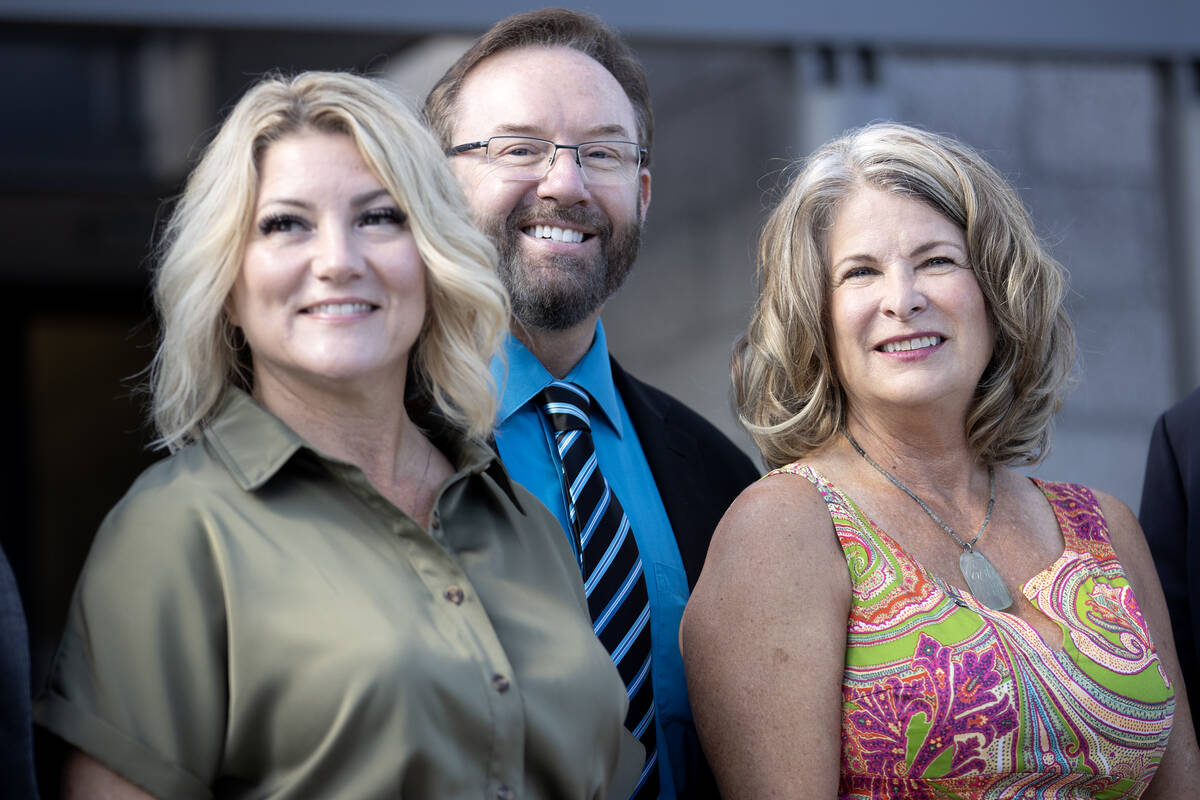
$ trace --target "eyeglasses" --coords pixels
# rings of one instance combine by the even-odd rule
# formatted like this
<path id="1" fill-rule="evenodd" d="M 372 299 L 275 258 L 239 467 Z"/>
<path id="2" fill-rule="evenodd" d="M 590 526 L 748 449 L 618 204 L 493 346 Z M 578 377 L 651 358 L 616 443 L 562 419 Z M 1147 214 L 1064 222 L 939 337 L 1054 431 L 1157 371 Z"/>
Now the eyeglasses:
<path id="1" fill-rule="evenodd" d="M 539 181 L 548 174 L 560 149 L 572 150 L 585 182 L 591 185 L 620 185 L 634 181 L 648 151 L 633 141 L 593 141 L 572 145 L 558 144 L 541 138 L 509 136 L 495 136 L 486 140 L 467 143 L 446 149 L 446 155 L 453 156 L 484 148 L 488 164 L 502 177 L 516 181 Z"/>

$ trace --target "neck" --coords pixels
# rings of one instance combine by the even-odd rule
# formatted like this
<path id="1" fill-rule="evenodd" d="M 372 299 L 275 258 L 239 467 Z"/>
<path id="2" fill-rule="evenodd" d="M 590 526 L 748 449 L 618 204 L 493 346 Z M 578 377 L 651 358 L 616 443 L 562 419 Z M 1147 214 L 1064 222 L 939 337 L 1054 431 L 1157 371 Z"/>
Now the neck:
<path id="1" fill-rule="evenodd" d="M 873 460 L 915 492 L 928 500 L 930 496 L 944 498 L 949 502 L 963 502 L 977 485 L 987 488 L 987 469 L 971 450 L 963 426 L 939 424 L 921 425 L 888 425 L 886 420 L 869 419 L 852 411 L 848 416 L 846 430 Z M 852 453 L 854 459 L 862 458 L 856 453 Z"/>
<path id="2" fill-rule="evenodd" d="M 599 313 L 598 309 L 577 325 L 564 330 L 548 330 L 526 325 L 513 318 L 510 328 L 512 333 L 539 361 L 556 379 L 563 379 L 584 356 L 593 344 Z"/>
<path id="3" fill-rule="evenodd" d="M 404 378 L 371 388 L 357 387 L 347 390 L 344 385 L 325 387 L 298 384 L 256 371 L 254 394 L 257 400 L 315 448 L 325 454 L 359 467 L 377 488 L 391 487 L 407 471 L 413 471 L 413 462 L 424 460 L 429 444 L 408 414 L 402 400 L 405 388 Z"/>

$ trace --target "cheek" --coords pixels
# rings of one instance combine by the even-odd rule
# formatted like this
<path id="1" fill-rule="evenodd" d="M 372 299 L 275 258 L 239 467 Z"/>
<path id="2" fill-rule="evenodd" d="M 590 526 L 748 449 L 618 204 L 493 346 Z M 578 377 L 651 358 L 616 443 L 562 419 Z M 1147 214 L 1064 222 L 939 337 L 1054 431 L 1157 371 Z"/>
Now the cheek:
<path id="1" fill-rule="evenodd" d="M 483 170 L 476 169 L 471 171 L 461 170 L 456 174 L 475 218 L 489 218 L 508 215 L 522 200 L 529 187 L 523 182 L 501 180 Z"/>
<path id="2" fill-rule="evenodd" d="M 225 301 L 224 308 L 231 323 L 235 326 L 242 327 L 246 318 L 246 298 L 247 290 L 243 274 L 239 274 Z"/>
<path id="3" fill-rule="evenodd" d="M 263 247 L 252 247 L 247 250 L 240 270 L 230 294 L 230 307 L 244 319 L 251 309 L 259 309 L 286 301 L 303 279 L 303 260 L 292 256 L 285 257 L 277 252 Z"/>
<path id="4" fill-rule="evenodd" d="M 635 223 L 640 225 L 643 221 L 643 210 L 641 202 L 640 185 L 635 183 L 632 191 L 626 191 L 624 187 L 600 187 L 591 191 L 600 209 L 607 217 L 615 229 L 620 229 L 628 227 Z"/>
<path id="5" fill-rule="evenodd" d="M 844 292 L 832 294 L 828 305 L 830 340 L 836 359 L 838 350 L 837 343 L 849 343 L 853 341 L 860 335 L 863 324 L 864 310 L 862 300 Z"/>
<path id="6" fill-rule="evenodd" d="M 415 243 L 410 237 L 398 250 L 393 253 L 387 271 L 386 280 L 392 292 L 408 303 L 420 303 L 423 310 L 428 304 L 427 296 L 429 285 L 428 270 Z"/>

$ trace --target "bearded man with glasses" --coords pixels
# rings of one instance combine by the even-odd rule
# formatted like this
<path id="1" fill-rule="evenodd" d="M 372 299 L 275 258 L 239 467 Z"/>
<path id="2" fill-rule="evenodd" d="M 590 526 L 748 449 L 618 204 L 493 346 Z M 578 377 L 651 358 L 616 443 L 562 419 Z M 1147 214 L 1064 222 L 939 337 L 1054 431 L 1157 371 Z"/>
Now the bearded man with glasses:
<path id="1" fill-rule="evenodd" d="M 626 724 L 648 752 L 635 798 L 714 797 L 717 792 L 696 738 L 677 641 L 680 618 L 717 523 L 732 499 L 759 474 L 748 458 L 717 429 L 675 399 L 628 375 L 609 355 L 600 315 L 605 301 L 620 287 L 636 259 L 651 192 L 652 113 L 645 70 L 618 35 L 593 16 L 559 8 L 511 16 L 492 27 L 445 74 L 426 99 L 425 115 L 443 145 L 480 226 L 499 249 L 499 273 L 512 298 L 512 332 L 493 370 L 502 394 L 495 444 L 510 473 L 557 514 L 577 555 L 595 629 L 625 679 L 631 704 Z"/>

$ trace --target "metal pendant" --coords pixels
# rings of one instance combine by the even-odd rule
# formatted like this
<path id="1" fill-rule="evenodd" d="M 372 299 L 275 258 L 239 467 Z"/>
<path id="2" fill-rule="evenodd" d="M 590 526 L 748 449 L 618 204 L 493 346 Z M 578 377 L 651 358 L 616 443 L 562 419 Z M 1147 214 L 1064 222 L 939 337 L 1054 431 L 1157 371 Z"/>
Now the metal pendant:
<path id="1" fill-rule="evenodd" d="M 970 592 L 984 605 L 994 610 L 1003 611 L 1011 607 L 1013 603 L 1011 596 L 1003 580 L 994 567 L 982 553 L 970 548 L 964 550 L 960 557 L 960 568 Z"/>

